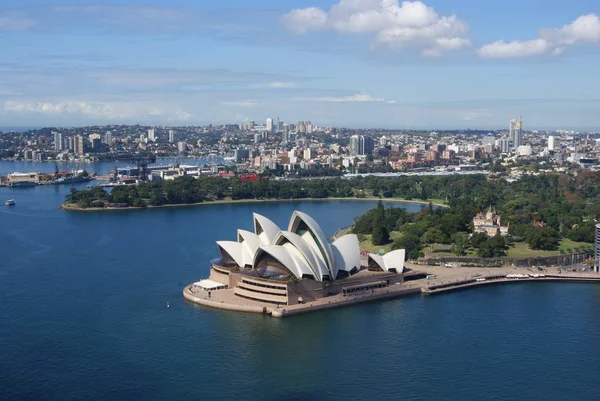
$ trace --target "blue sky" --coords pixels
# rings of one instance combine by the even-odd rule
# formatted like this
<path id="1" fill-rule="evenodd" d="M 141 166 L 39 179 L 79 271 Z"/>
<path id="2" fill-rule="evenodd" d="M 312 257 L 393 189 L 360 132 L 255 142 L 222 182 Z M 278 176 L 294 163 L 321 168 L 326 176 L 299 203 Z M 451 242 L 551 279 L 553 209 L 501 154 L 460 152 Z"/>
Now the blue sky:
<path id="1" fill-rule="evenodd" d="M 530 0 L 494 2 L 471 0 L 408 2 L 393 0 L 195 0 L 148 1 L 128 0 L 72 0 L 67 3 L 51 0 L 2 0 L 0 10 L 0 126 L 76 125 L 122 123 L 181 125 L 240 122 L 278 117 L 285 121 L 311 120 L 315 124 L 354 127 L 422 128 L 505 128 L 511 118 L 522 115 L 526 128 L 600 130 L 600 3 L 596 0 Z"/>

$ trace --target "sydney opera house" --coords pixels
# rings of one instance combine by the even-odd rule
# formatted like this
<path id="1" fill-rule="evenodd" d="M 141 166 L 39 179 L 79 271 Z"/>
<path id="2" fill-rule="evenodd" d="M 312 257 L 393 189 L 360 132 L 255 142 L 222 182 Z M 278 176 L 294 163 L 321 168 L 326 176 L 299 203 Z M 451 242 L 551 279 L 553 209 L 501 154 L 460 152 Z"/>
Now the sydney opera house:
<path id="1" fill-rule="evenodd" d="M 217 244 L 221 257 L 213 260 L 209 278 L 189 286 L 189 291 L 195 299 L 205 299 L 224 304 L 243 306 L 269 305 L 278 307 L 303 304 L 333 297 L 350 297 L 358 293 L 363 294 L 403 282 L 405 253 L 402 249 L 382 256 L 371 254 L 362 256 L 358 239 L 354 234 L 343 235 L 331 243 L 315 220 L 304 212 L 294 211 L 286 231 L 281 229 L 273 222 L 260 214 L 253 214 L 253 232 L 238 229 L 236 241 L 218 241 Z"/>

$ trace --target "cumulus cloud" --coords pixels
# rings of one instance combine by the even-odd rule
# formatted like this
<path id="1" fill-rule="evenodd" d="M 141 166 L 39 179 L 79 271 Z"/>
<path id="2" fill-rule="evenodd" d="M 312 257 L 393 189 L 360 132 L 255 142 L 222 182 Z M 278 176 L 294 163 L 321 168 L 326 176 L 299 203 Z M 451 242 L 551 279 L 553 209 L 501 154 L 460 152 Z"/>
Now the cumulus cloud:
<path id="1" fill-rule="evenodd" d="M 314 7 L 308 7 L 310 8 L 294 9 L 282 17 L 282 21 L 286 28 L 297 34 L 304 34 L 310 31 L 320 30 L 325 28 L 327 24 L 327 13 L 322 9 Z"/>
<path id="2" fill-rule="evenodd" d="M 362 34 L 370 34 L 373 38 L 375 44 L 384 45 L 390 48 L 399 49 L 410 47 L 421 47 L 425 55 L 439 55 L 446 51 L 463 49 L 472 45 L 467 36 L 469 27 L 455 15 L 445 16 L 439 16 L 433 8 L 426 5 L 420 1 L 405 1 L 400 4 L 398 0 L 341 0 L 327 11 L 315 7 L 300 9 L 294 9 L 282 16 L 282 23 L 290 31 L 299 34 L 304 34 L 308 32 L 327 29 L 341 33 Z"/>
<path id="3" fill-rule="evenodd" d="M 183 110 L 179 109 L 166 111 L 157 105 L 149 106 L 141 104 L 120 102 L 97 102 L 75 101 L 43 102 L 6 100 L 4 104 L 4 111 L 10 113 L 38 114 L 41 115 L 61 117 L 82 117 L 94 119 L 112 120 L 129 119 L 136 119 L 146 117 L 164 117 L 171 121 L 184 121 L 190 119 L 192 115 Z"/>
<path id="4" fill-rule="evenodd" d="M 556 56 L 562 54 L 567 47 L 571 45 L 600 43 L 600 19 L 595 13 L 581 16 L 571 23 L 555 29 L 541 29 L 539 33 L 539 38 L 532 40 L 522 41 L 518 40 L 509 42 L 499 41 L 482 46 L 478 51 L 479 56 L 486 58 L 502 58 L 536 56 L 550 54 Z"/>
<path id="5" fill-rule="evenodd" d="M 540 55 L 545 53 L 548 49 L 548 43 L 543 39 L 535 39 L 537 40 L 523 41 L 511 41 L 513 42 L 498 41 L 485 45 L 478 50 L 478 54 L 482 57 L 487 58 L 501 58 L 520 57 Z"/>

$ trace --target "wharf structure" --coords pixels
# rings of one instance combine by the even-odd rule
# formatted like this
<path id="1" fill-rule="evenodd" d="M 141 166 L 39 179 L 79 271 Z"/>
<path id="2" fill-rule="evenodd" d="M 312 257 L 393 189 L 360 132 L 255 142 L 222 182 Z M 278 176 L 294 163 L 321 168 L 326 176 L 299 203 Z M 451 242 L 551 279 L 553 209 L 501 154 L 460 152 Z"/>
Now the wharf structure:
<path id="1" fill-rule="evenodd" d="M 372 254 L 367 256 L 366 264 L 362 265 L 358 237 L 353 234 L 344 235 L 330 244 L 318 223 L 311 216 L 296 210 L 290 219 L 287 231 L 282 230 L 270 220 L 258 214 L 253 214 L 254 232 L 237 229 L 237 241 L 217 241 L 221 257 L 213 260 L 209 278 L 197 282 L 184 288 L 184 297 L 193 302 L 218 308 L 266 313 L 267 309 L 274 310 L 283 315 L 291 311 L 298 313 L 308 308 L 313 310 L 343 301 L 349 301 L 366 296 L 381 297 L 396 291 L 404 281 L 405 250 L 397 250 L 383 256 Z"/>

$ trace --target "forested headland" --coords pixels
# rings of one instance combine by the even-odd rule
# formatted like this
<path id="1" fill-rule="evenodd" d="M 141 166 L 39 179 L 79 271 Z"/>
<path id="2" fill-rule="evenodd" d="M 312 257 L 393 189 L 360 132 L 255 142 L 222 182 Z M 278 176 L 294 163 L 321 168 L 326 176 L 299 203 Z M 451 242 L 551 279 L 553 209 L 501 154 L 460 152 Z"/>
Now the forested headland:
<path id="1" fill-rule="evenodd" d="M 407 259 L 416 259 L 434 244 L 446 244 L 456 256 L 470 255 L 488 258 L 506 256 L 508 250 L 523 242 L 531 250 L 547 251 L 580 250 L 589 249 L 594 240 L 594 227 L 600 216 L 600 186 L 598 172 L 580 172 L 577 176 L 561 175 L 549 175 L 527 176 L 518 181 L 510 183 L 500 180 L 481 180 L 468 177 L 444 182 L 449 186 L 440 192 L 448 193 L 448 208 L 438 208 L 428 207 L 417 213 L 410 213 L 400 208 L 384 208 L 382 204 L 356 219 L 353 230 L 363 242 L 367 237 L 373 245 L 392 244 L 391 249 L 407 249 Z M 473 233 L 472 218 L 479 212 L 485 211 L 489 207 L 493 207 L 496 213 L 501 216 L 503 225 L 509 225 L 509 235 L 489 237 L 480 233 Z M 581 249 L 562 248 L 560 243 L 577 244 Z M 426 183 L 426 188 L 433 188 Z"/>

